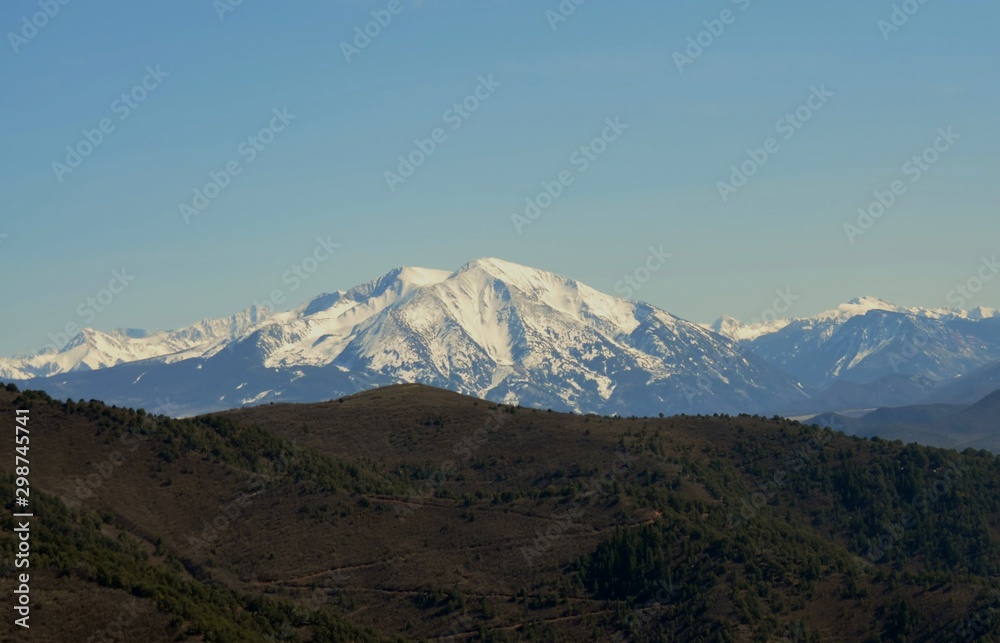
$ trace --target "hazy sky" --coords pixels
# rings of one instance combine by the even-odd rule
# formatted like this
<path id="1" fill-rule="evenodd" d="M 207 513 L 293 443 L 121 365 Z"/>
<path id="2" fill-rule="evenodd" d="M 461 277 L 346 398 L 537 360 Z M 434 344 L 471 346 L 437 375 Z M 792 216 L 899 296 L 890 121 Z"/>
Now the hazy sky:
<path id="1" fill-rule="evenodd" d="M 571 276 L 607 292 L 646 264 L 651 246 L 673 256 L 631 295 L 693 321 L 710 321 L 725 312 L 747 320 L 770 308 L 779 288 L 798 297 L 788 314 L 804 317 L 865 293 L 908 305 L 946 305 L 951 289 L 975 276 L 1000 248 L 998 99 L 1000 70 L 997 2 L 897 2 L 865 0 L 825 2 L 743 0 L 564 3 L 565 21 L 556 0 L 378 2 L 225 0 L 166 3 L 52 1 L 47 17 L 44 1 L 2 4 L 0 207 L 0 355 L 40 348 L 69 322 L 97 327 L 177 328 L 205 317 L 229 315 L 281 289 L 288 308 L 318 294 L 357 285 L 402 264 L 453 269 L 478 256 L 498 257 Z M 1000 279 L 987 269 L 983 287 L 967 304 L 1000 307 Z M 559 195 L 529 224 L 511 221 L 545 188 Z M 891 206 L 848 235 L 878 191 Z M 400 155 L 422 160 L 422 164 L 399 175 Z M 743 186 L 730 167 L 744 163 L 752 174 Z M 338 248 L 317 251 L 319 237 Z"/>

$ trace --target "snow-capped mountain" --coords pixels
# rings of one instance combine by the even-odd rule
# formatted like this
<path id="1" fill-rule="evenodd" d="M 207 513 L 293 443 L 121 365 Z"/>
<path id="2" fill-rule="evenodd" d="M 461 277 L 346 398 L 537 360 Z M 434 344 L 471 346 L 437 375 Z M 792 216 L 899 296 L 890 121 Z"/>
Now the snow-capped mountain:
<path id="1" fill-rule="evenodd" d="M 206 320 L 175 331 L 163 331 L 151 334 L 138 329 L 119 329 L 106 333 L 86 327 L 59 350 L 50 347 L 32 356 L 15 358 L 0 358 L 0 379 L 19 380 L 57 375 L 76 371 L 96 370 L 141 360 L 158 358 L 165 362 L 178 361 L 189 357 L 209 355 L 234 337 L 245 332 L 266 318 L 266 311 L 255 307 L 251 307 L 229 318 Z"/>
<path id="2" fill-rule="evenodd" d="M 566 277 L 496 259 L 479 259 L 453 271 L 400 267 L 367 284 L 320 296 L 290 311 L 270 314 L 253 307 L 229 318 L 204 321 L 181 330 L 152 333 L 124 329 L 108 333 L 85 329 L 59 351 L 49 350 L 30 357 L 0 360 L 0 377 L 62 397 L 97 398 L 119 404 L 194 413 L 273 401 L 313 401 L 335 398 L 375 386 L 415 381 L 498 401 L 563 410 L 623 415 L 689 412 L 815 412 L 913 402 L 961 375 L 1000 361 L 1000 312 L 990 309 L 903 308 L 873 297 L 859 298 L 813 317 L 744 324 L 728 316 L 707 327 L 687 322 L 651 305 L 615 298 Z"/>
<path id="3" fill-rule="evenodd" d="M 888 377 L 920 378 L 930 383 L 946 381 L 1000 359 L 1000 312 L 982 307 L 972 311 L 899 307 L 876 298 L 865 297 L 853 300 L 834 309 L 811 317 L 791 320 L 775 331 L 761 334 L 742 341 L 752 352 L 796 377 L 803 385 L 822 390 L 836 382 L 870 383 Z"/>
<path id="4" fill-rule="evenodd" d="M 794 323 L 801 326 L 824 327 L 821 331 L 840 325 L 859 315 L 864 315 L 871 311 L 878 311 L 898 313 L 946 321 L 961 319 L 976 321 L 1000 317 L 1000 310 L 983 307 L 979 307 L 969 310 L 944 308 L 900 307 L 876 297 L 859 297 L 837 307 L 810 317 L 791 319 L 779 319 L 761 322 L 757 321 L 746 323 L 725 314 L 707 327 L 717 333 L 737 341 L 744 342 L 775 333 Z"/>
<path id="5" fill-rule="evenodd" d="M 1000 311 L 980 306 L 971 310 L 965 310 L 945 307 L 933 308 L 898 306 L 876 297 L 867 296 L 853 299 L 846 304 L 842 304 L 835 309 L 821 313 L 811 318 L 817 320 L 846 321 L 854 317 L 873 311 L 893 312 L 915 316 L 948 321 L 958 319 L 981 320 L 991 318 L 1000 317 Z"/>
<path id="6" fill-rule="evenodd" d="M 198 344 L 93 372 L 60 372 L 58 377 L 26 383 L 72 397 L 97 397 L 120 404 L 152 404 L 154 396 L 183 400 L 190 412 L 277 400 L 314 401 L 346 394 L 371 386 L 400 382 L 421 382 L 499 401 L 582 412 L 636 414 L 706 411 L 756 411 L 806 397 L 791 379 L 728 339 L 649 305 L 615 298 L 571 279 L 496 259 L 479 259 L 454 272 L 400 267 L 372 282 L 348 290 L 320 296 L 295 309 L 231 329 L 229 336 Z"/>

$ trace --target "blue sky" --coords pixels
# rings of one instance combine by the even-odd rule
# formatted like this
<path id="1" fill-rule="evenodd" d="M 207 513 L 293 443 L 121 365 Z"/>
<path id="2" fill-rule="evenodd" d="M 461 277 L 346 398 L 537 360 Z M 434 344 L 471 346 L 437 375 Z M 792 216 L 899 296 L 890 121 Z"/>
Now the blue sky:
<path id="1" fill-rule="evenodd" d="M 476 257 L 494 256 L 571 276 L 606 292 L 645 264 L 651 245 L 673 256 L 631 295 L 694 321 L 709 321 L 724 313 L 747 319 L 763 314 L 781 289 L 797 297 L 788 314 L 803 317 L 865 293 L 908 305 L 946 305 L 950 291 L 976 275 L 984 259 L 997 253 L 999 46 L 994 35 L 1000 7 L 987 1 L 910 3 L 890 32 L 894 2 L 860 0 L 826 3 L 757 0 L 584 2 L 562 22 L 551 19 L 559 1 L 403 1 L 367 45 L 345 56 L 343 47 L 390 2 L 304 0 L 279 4 L 248 0 L 219 15 L 223 0 L 156 4 L 70 0 L 36 29 L 23 24 L 41 10 L 39 2 L 7 2 L 0 10 L 3 135 L 0 162 L 0 266 L 3 271 L 0 355 L 38 349 L 69 323 L 98 327 L 176 328 L 206 317 L 229 315 L 281 289 L 288 306 L 369 280 L 400 264 L 453 269 Z M 574 179 L 541 215 L 518 231 L 511 218 L 564 171 Z M 879 218 L 849 242 L 845 227 L 897 180 L 905 188 Z M 408 179 L 390 188 L 385 175 L 438 129 L 440 143 Z M 233 161 L 240 170 L 207 206 L 185 220 L 181 207 Z M 79 309 L 122 269 L 134 279 L 95 315 Z M 303 280 L 282 278 L 316 251 L 319 237 L 340 245 Z M 572 154 L 604 133 L 609 118 L 629 127 L 593 149 L 585 172 Z M 754 174 L 723 201 L 719 186 L 744 161 Z M 1000 307 L 999 279 L 987 282 L 967 304 Z M 777 122 L 797 110 L 809 118 L 786 139 Z M 690 37 L 707 45 L 678 69 Z M 79 143 L 103 124 L 107 131 L 90 151 Z M 746 150 L 766 147 L 773 138 L 766 163 L 751 161 Z M 920 172 L 904 166 L 939 143 Z M 90 153 L 70 168 L 66 146 Z M 453 105 L 466 101 L 477 108 L 456 119 Z M 814 87 L 832 96 L 808 103 Z M 946 143 L 937 132 L 942 128 L 959 137 Z M 274 109 L 294 117 L 276 121 Z"/>

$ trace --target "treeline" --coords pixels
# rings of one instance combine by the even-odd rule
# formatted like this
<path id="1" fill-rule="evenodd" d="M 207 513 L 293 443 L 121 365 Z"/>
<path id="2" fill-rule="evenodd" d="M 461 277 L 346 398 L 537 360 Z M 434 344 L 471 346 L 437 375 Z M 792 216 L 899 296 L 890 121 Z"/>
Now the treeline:
<path id="1" fill-rule="evenodd" d="M 750 430 L 744 418 L 720 418 L 736 428 L 736 442 L 729 450 L 707 445 L 700 452 L 671 448 L 669 432 L 648 430 L 622 432 L 619 446 L 660 456 L 660 466 L 645 466 L 622 481 L 623 494 L 638 505 L 657 510 L 649 523 L 617 530 L 568 569 L 592 597 L 607 601 L 617 609 L 611 628 L 629 632 L 637 640 L 741 640 L 731 632 L 732 618 L 746 626 L 756 640 L 819 641 L 820 633 L 795 617 L 835 578 L 838 600 L 873 606 L 871 641 L 960 640 L 955 633 L 961 622 L 938 622 L 911 604 L 912 588 L 952 588 L 975 586 L 983 596 L 999 588 L 1000 564 L 1000 459 L 985 451 L 962 452 L 849 437 L 779 419 L 770 420 L 772 431 Z M 692 484 L 705 490 L 710 497 L 699 501 L 681 489 Z M 730 612 L 719 611 L 720 598 Z"/>
<path id="2" fill-rule="evenodd" d="M 181 562 L 168 554 L 151 555 L 136 541 L 126 534 L 112 540 L 101 531 L 107 526 L 123 528 L 112 515 L 80 507 L 70 508 L 53 496 L 33 489 L 32 500 L 34 513 L 42 518 L 34 523 L 36 549 L 33 553 L 32 568 L 48 568 L 61 577 L 69 576 L 104 587 L 123 591 L 137 598 L 155 604 L 157 609 L 173 617 L 170 626 L 173 637 L 218 642 L 276 641 L 301 641 L 298 630 L 311 632 L 307 640 L 321 642 L 352 640 L 373 642 L 387 640 L 373 631 L 350 624 L 322 611 L 311 611 L 287 602 L 265 597 L 240 595 L 214 584 L 198 582 L 187 575 Z M 12 508 L 8 506 L 1 519 L 0 556 L 4 560 L 0 576 L 13 575 L 12 561 L 17 545 L 12 532 Z M 14 478 L 6 473 L 0 473 L 0 495 L 13 499 Z"/>
<path id="3" fill-rule="evenodd" d="M 243 424 L 225 416 L 202 416 L 190 419 L 176 419 L 163 415 L 150 415 L 145 410 L 109 406 L 96 400 L 58 402 L 42 391 L 27 391 L 19 395 L 13 403 L 20 408 L 34 408 L 38 405 L 51 406 L 68 416 L 81 415 L 98 427 L 96 435 L 109 444 L 127 435 L 153 439 L 157 457 L 167 463 L 174 462 L 186 454 L 194 453 L 245 472 L 257 474 L 265 481 L 309 482 L 313 491 L 345 491 L 358 494 L 397 494 L 405 487 L 400 479 L 379 470 L 373 462 L 362 460 L 345 463 L 311 449 L 280 438 L 257 426 Z"/>

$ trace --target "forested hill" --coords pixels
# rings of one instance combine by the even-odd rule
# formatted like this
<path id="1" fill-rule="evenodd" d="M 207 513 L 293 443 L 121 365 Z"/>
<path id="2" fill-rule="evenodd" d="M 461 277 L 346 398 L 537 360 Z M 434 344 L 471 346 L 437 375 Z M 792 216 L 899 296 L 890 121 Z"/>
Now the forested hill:
<path id="1" fill-rule="evenodd" d="M 986 451 L 954 451 L 855 438 L 786 420 L 747 416 L 616 418 L 562 414 L 494 404 L 415 384 L 378 389 L 316 405 L 271 405 L 180 421 L 94 402 L 53 400 L 43 393 L 0 389 L 0 412 L 12 426 L 16 409 L 30 409 L 33 530 L 31 641 L 100 640 L 110 625 L 127 641 L 405 640 L 868 641 L 996 641 L 1000 602 L 1000 462 Z M 2 574 L 8 587 L 15 574 L 13 439 L 3 463 Z M 7 617 L 0 626 L 3 640 L 28 640 Z"/>

